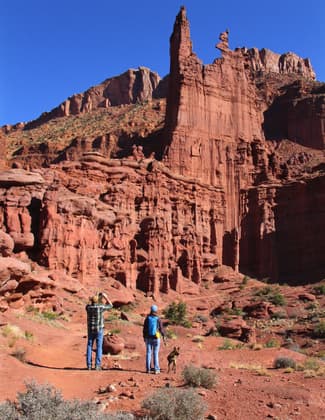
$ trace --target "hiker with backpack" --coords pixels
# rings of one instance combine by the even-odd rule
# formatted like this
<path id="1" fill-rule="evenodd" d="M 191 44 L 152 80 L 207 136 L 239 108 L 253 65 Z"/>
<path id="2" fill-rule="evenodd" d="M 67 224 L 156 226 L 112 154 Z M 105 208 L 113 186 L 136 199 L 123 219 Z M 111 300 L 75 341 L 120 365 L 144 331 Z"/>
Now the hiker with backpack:
<path id="1" fill-rule="evenodd" d="M 153 370 L 155 374 L 160 374 L 159 357 L 159 353 L 161 337 L 164 339 L 165 337 L 165 332 L 163 328 L 162 322 L 157 313 L 159 308 L 155 305 L 152 305 L 149 313 L 145 319 L 143 326 L 143 337 L 145 342 L 146 348 L 146 372 L 151 374 L 151 362 L 153 357 Z"/>

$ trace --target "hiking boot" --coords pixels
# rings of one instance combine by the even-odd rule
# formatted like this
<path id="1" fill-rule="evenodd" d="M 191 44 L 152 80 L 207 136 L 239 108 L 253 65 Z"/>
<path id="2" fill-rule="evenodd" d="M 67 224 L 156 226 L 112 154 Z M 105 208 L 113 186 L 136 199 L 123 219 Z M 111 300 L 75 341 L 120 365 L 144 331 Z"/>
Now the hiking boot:
<path id="1" fill-rule="evenodd" d="M 92 370 L 92 367 L 91 366 L 87 366 L 87 370 Z"/>
<path id="2" fill-rule="evenodd" d="M 96 366 L 95 369 L 97 371 L 101 371 L 102 370 L 101 366 Z"/>
<path id="3" fill-rule="evenodd" d="M 160 371 L 157 370 L 153 373 L 156 374 L 160 374 Z"/>

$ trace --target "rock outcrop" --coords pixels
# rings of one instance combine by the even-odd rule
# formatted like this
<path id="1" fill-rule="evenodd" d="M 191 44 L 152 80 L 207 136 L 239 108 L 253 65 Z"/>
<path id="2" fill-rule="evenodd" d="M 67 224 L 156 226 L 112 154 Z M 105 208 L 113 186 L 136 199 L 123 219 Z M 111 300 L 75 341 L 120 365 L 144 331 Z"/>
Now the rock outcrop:
<path id="1" fill-rule="evenodd" d="M 324 162 L 320 154 L 324 147 L 324 85 L 316 82 L 310 62 L 291 53 L 280 55 L 267 50 L 229 48 L 229 30 L 221 33 L 217 47 L 223 56 L 204 66 L 193 51 L 186 11 L 182 8 L 176 19 L 171 41 L 171 63 L 164 132 L 162 136 L 148 137 L 146 143 L 128 141 L 123 153 L 112 156 L 111 151 L 122 139 L 107 131 L 100 136 L 76 139 L 54 159 L 36 170 L 28 171 L 17 167 L 0 173 L 0 252 L 5 264 L 12 258 L 20 259 L 31 267 L 31 273 L 22 273 L 13 277 L 4 269 L 3 308 L 13 305 L 10 295 L 15 294 L 17 307 L 28 295 L 30 299 L 48 299 L 48 303 L 60 308 L 60 302 L 51 301 L 54 287 L 62 287 L 61 277 L 76 291 L 100 281 L 104 288 L 112 287 L 116 292 L 116 302 L 132 302 L 132 291 L 139 289 L 153 297 L 173 290 L 182 293 L 197 294 L 202 280 L 224 282 L 229 275 L 217 267 L 230 266 L 236 276 L 240 272 L 254 276 L 292 283 L 309 280 L 314 281 L 325 276 L 323 257 L 325 250 L 323 209 L 325 205 L 324 186 Z M 105 82 L 81 95 L 75 95 L 43 118 L 50 118 L 81 113 L 91 113 L 99 107 L 146 100 L 161 94 L 159 78 L 148 70 L 141 68 Z M 244 340 L 253 340 L 253 333 L 243 325 L 234 332 Z M 33 268 L 36 263 L 52 273 L 50 277 L 37 274 Z M 47 145 L 33 145 L 38 154 Z M 281 148 L 284 141 L 291 145 L 284 153 Z M 297 142 L 310 148 L 297 149 Z M 34 286 L 42 290 L 37 295 Z"/>
<path id="2" fill-rule="evenodd" d="M 43 113 L 38 119 L 24 125 L 24 129 L 29 129 L 37 126 L 54 118 L 72 115 L 77 115 L 81 113 L 88 113 L 98 108 L 107 108 L 124 104 L 132 104 L 149 100 L 153 98 L 163 97 L 166 95 L 165 88 L 165 84 L 158 74 L 145 67 L 140 67 L 136 70 L 130 69 L 118 76 L 110 78 L 82 93 L 73 95 L 51 111 Z"/>

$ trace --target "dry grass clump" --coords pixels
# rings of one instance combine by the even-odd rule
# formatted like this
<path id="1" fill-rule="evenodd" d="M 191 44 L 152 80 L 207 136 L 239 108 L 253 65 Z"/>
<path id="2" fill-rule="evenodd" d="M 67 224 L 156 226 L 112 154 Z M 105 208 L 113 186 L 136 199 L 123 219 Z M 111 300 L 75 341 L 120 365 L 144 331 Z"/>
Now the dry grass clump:
<path id="1" fill-rule="evenodd" d="M 17 339 L 19 338 L 23 338 L 24 337 L 24 333 L 22 331 L 19 326 L 14 325 L 10 324 L 8 324 L 3 327 L 2 327 L 1 331 L 3 336 L 8 338 L 12 338 L 13 337 Z"/>
<path id="2" fill-rule="evenodd" d="M 264 367 L 260 365 L 240 364 L 236 363 L 232 363 L 231 362 L 230 367 L 235 369 L 252 371 L 254 373 L 259 376 L 270 376 L 270 374 L 265 367 Z"/>

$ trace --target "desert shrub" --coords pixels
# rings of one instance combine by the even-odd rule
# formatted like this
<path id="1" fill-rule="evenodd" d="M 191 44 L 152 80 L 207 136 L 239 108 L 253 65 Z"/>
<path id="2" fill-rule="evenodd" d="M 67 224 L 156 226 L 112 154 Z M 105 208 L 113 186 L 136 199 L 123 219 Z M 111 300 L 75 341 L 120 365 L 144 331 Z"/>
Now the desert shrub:
<path id="1" fill-rule="evenodd" d="M 17 416 L 17 410 L 14 404 L 15 403 L 9 402 L 11 401 L 8 401 L 0 403 L 0 419 L 12 420 L 16 420 L 20 417 Z"/>
<path id="2" fill-rule="evenodd" d="M 325 295 L 325 284 L 322 284 L 314 287 L 314 292 L 318 295 Z"/>
<path id="3" fill-rule="evenodd" d="M 185 320 L 180 324 L 184 327 L 187 328 L 191 328 L 192 326 L 192 325 L 191 321 L 190 321 L 186 319 L 187 320 Z"/>
<path id="4" fill-rule="evenodd" d="M 321 365 L 317 359 L 313 358 L 309 358 L 305 360 L 303 364 L 303 369 L 305 370 L 309 370 L 316 371 L 320 369 Z"/>
<path id="5" fill-rule="evenodd" d="M 24 335 L 22 331 L 18 326 L 10 324 L 6 324 L 1 330 L 3 336 L 7 338 L 14 338 L 16 339 L 24 337 Z"/>
<path id="6" fill-rule="evenodd" d="M 174 331 L 169 328 L 168 327 L 165 331 L 166 338 L 174 340 L 177 339 L 177 334 L 174 332 L 176 331 Z"/>
<path id="7" fill-rule="evenodd" d="M 222 345 L 217 348 L 220 350 L 233 350 L 235 347 L 229 339 L 225 339 Z"/>
<path id="8" fill-rule="evenodd" d="M 206 316 L 201 314 L 197 314 L 193 319 L 194 322 L 198 322 L 203 323 L 207 322 L 210 319 Z"/>
<path id="9" fill-rule="evenodd" d="M 243 285 L 247 285 L 250 278 L 246 275 L 243 277 L 242 284 Z"/>
<path id="10" fill-rule="evenodd" d="M 118 413 L 107 414 L 105 418 L 107 420 L 135 420 L 136 418 L 133 414 L 125 412 L 116 412 Z"/>
<path id="11" fill-rule="evenodd" d="M 276 369 L 285 368 L 291 368 L 295 369 L 296 365 L 296 363 L 292 358 L 286 357 L 277 357 L 274 361 L 274 366 Z"/>
<path id="12" fill-rule="evenodd" d="M 284 306 L 286 303 L 286 301 L 284 297 L 280 292 L 276 291 L 274 293 L 269 296 L 268 300 L 275 305 L 280 306 Z"/>
<path id="13" fill-rule="evenodd" d="M 264 347 L 269 348 L 279 347 L 280 345 L 280 344 L 276 339 L 272 338 L 266 342 L 264 346 Z"/>
<path id="14" fill-rule="evenodd" d="M 182 372 L 182 376 L 186 384 L 193 387 L 203 387 L 209 389 L 213 387 L 216 383 L 217 379 L 215 372 L 210 369 L 203 368 L 199 368 L 192 365 L 189 365 L 184 368 Z"/>
<path id="15" fill-rule="evenodd" d="M 20 361 L 24 363 L 26 360 L 26 350 L 23 348 L 18 348 L 12 352 L 11 355 Z"/>
<path id="16" fill-rule="evenodd" d="M 150 396 L 145 399 L 142 403 L 142 407 L 149 411 L 149 416 L 154 419 L 167 420 L 199 420 L 204 419 L 204 415 L 206 407 L 201 397 L 191 389 L 184 389 L 166 388 L 164 389 L 160 389 Z"/>
<path id="17" fill-rule="evenodd" d="M 314 327 L 314 335 L 318 338 L 325 338 L 325 320 L 321 321 Z"/>
<path id="18" fill-rule="evenodd" d="M 264 298 L 275 305 L 279 306 L 283 306 L 287 303 L 284 297 L 277 288 L 274 288 L 270 286 L 266 286 L 256 291 L 255 296 L 263 297 Z"/>
<path id="19" fill-rule="evenodd" d="M 287 313 L 284 311 L 277 311 L 272 314 L 272 319 L 276 320 L 280 319 L 284 319 L 287 318 Z"/>
<path id="20" fill-rule="evenodd" d="M 177 303 L 176 302 L 172 302 L 163 312 L 165 316 L 172 324 L 177 325 L 183 325 L 187 323 L 185 322 L 188 322 L 186 318 L 187 312 L 187 307 L 185 302 L 181 302 Z"/>
<path id="21" fill-rule="evenodd" d="M 121 329 L 117 328 L 114 328 L 109 331 L 111 333 L 109 334 L 116 335 L 121 333 Z"/>
<path id="22" fill-rule="evenodd" d="M 0 405 L 0 417 L 7 420 L 92 420 L 107 420 L 108 416 L 99 412 L 95 403 L 91 402 L 84 402 L 77 400 L 64 401 L 60 392 L 50 385 L 41 385 L 34 382 L 26 383 L 26 391 L 17 394 L 17 404 L 13 404 L 8 402 Z M 6 416 L 1 415 L 5 411 Z"/>
<path id="23" fill-rule="evenodd" d="M 24 334 L 25 335 L 25 339 L 31 341 L 33 341 L 34 336 L 32 332 L 26 330 Z"/>
<path id="24" fill-rule="evenodd" d="M 59 314 L 55 312 L 51 311 L 45 311 L 41 313 L 40 312 L 40 316 L 46 320 L 52 321 L 57 319 L 59 318 Z"/>

